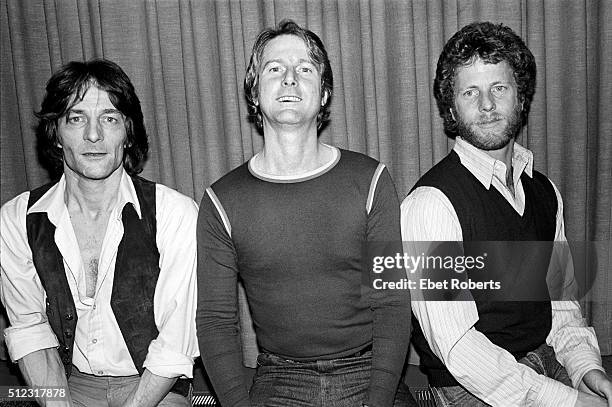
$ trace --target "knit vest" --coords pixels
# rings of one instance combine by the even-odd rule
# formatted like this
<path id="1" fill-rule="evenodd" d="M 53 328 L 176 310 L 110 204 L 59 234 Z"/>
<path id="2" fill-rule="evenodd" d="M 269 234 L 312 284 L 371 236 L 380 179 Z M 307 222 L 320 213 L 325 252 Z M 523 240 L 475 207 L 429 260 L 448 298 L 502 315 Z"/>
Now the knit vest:
<path id="1" fill-rule="evenodd" d="M 155 323 L 153 305 L 155 290 L 159 274 L 159 253 L 156 243 L 156 212 L 155 183 L 139 177 L 131 177 L 141 210 L 142 219 L 140 219 L 133 205 L 129 203 L 124 206 L 122 213 L 124 233 L 118 247 L 111 298 L 111 308 L 137 371 L 141 376 L 144 370 L 143 364 L 147 355 L 149 345 L 159 334 Z M 46 311 L 49 323 L 59 342 L 58 351 L 68 377 L 71 372 L 74 337 L 77 321 L 76 309 L 67 279 L 62 256 L 54 241 L 55 227 L 49 220 L 46 212 L 37 212 L 26 215 L 26 224 L 28 240 L 32 252 L 34 265 L 47 296 Z M 30 192 L 28 208 L 40 199 L 55 183 L 49 183 Z M 189 382 L 180 379 L 171 391 L 186 395 L 189 389 Z"/>
<path id="2" fill-rule="evenodd" d="M 487 260 L 488 269 L 497 270 L 508 276 L 520 275 L 522 287 L 538 287 L 544 294 L 540 301 L 495 301 L 490 292 L 486 296 L 482 291 L 470 290 L 480 316 L 475 328 L 486 336 L 493 343 L 508 351 L 517 359 L 544 343 L 551 328 L 552 316 L 550 300 L 546 286 L 546 276 L 555 233 L 557 206 L 556 194 L 549 180 L 537 171 L 533 171 L 533 179 L 523 172 L 521 180 L 525 194 L 525 209 L 523 216 L 519 215 L 496 189 L 492 187 L 487 190 L 481 182 L 462 165 L 457 153 L 453 151 L 420 179 L 412 190 L 422 186 L 433 187 L 441 191 L 449 200 L 455 210 L 462 230 L 464 255 L 478 255 L 479 242 L 547 241 L 551 243 L 538 245 L 538 250 L 531 254 L 521 253 L 518 257 L 516 250 L 498 250 L 496 256 L 490 256 Z M 431 385 L 438 387 L 459 385 L 441 361 L 432 351 L 424 336 L 418 321 L 413 315 L 413 342 L 421 358 L 421 364 L 428 376 Z M 520 256 L 532 256 L 534 261 L 524 261 Z"/>

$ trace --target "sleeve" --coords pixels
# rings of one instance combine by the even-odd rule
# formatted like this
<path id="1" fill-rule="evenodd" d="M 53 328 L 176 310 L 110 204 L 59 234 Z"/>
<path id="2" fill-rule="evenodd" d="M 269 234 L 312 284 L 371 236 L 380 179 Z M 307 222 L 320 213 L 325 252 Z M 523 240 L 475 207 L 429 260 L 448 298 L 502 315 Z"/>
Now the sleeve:
<path id="1" fill-rule="evenodd" d="M 474 395 L 492 405 L 560 406 L 573 406 L 577 397 L 577 391 L 541 375 L 524 365 L 518 363 L 510 353 L 492 343 L 485 335 L 472 327 L 478 320 L 477 308 L 473 301 L 412 301 L 412 309 L 432 350 L 442 361 L 459 383 Z M 405 241 L 456 241 L 462 239 L 461 228 L 455 211 L 447 197 L 440 191 L 431 187 L 419 187 L 403 201 L 401 208 L 401 218 L 402 236 Z"/>
<path id="2" fill-rule="evenodd" d="M 409 290 L 402 289 L 396 290 L 378 290 L 370 289 L 371 308 L 373 312 L 373 351 L 372 368 L 366 404 L 374 406 L 392 406 L 409 345 L 409 338 L 411 329 L 410 300 Z M 371 185 L 371 208 L 368 216 L 367 241 L 388 242 L 397 246 L 396 253 L 401 253 L 401 241 L 399 217 L 399 203 L 394 185 L 387 169 L 380 165 Z"/>
<path id="3" fill-rule="evenodd" d="M 155 320 L 159 334 L 151 343 L 143 366 L 156 375 L 168 378 L 179 377 L 192 377 L 194 359 L 198 354 L 197 340 L 195 332 L 196 258 L 195 226 L 197 215 L 197 205 L 189 198 L 175 191 L 160 185 L 156 185 L 156 212 L 157 230 L 156 241 L 160 256 L 160 271 L 154 297 L 154 310 Z"/>
<path id="4" fill-rule="evenodd" d="M 580 307 L 577 301 L 552 301 L 552 326 L 546 342 L 553 347 L 557 358 L 567 371 L 574 387 L 577 388 L 585 374 L 592 369 L 603 371 L 600 352 L 596 336 L 593 328 L 587 326 L 586 322 L 582 315 Z M 573 264 L 570 251 L 565 250 L 553 250 L 553 257 L 551 261 L 551 268 L 562 269 L 566 280 L 572 281 L 574 275 Z M 567 243 L 564 229 L 563 208 L 562 198 L 557 188 L 551 181 L 556 195 L 558 206 L 556 222 L 555 242 Z"/>
<path id="5" fill-rule="evenodd" d="M 5 204 L 0 211 L 0 297 L 7 313 L 10 325 L 4 333 L 10 357 L 14 362 L 35 351 L 50 348 L 56 348 L 59 344 L 48 322 L 46 314 L 46 295 L 32 261 L 32 254 L 27 240 L 26 225 L 26 213 L 29 194 L 25 193 Z"/>
<path id="6" fill-rule="evenodd" d="M 239 333 L 237 309 L 237 279 L 238 271 L 236 254 L 231 235 L 231 225 L 220 202 L 212 189 L 208 187 L 201 202 L 197 223 L 198 264 L 197 268 L 198 280 L 198 297 L 196 317 L 197 334 L 203 362 L 221 405 L 229 407 L 234 406 L 250 406 L 242 362 L 242 354 Z"/>

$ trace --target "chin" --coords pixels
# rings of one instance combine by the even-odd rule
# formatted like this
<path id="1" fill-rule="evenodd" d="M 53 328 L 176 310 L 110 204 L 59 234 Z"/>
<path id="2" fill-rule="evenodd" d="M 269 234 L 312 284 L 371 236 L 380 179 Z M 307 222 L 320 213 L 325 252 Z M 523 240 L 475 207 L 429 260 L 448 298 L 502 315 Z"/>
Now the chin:
<path id="1" fill-rule="evenodd" d="M 80 170 L 69 170 L 73 173 L 79 178 L 85 180 L 90 180 L 95 181 L 104 180 L 112 176 L 120 167 L 115 168 L 84 168 Z"/>
<path id="2" fill-rule="evenodd" d="M 292 125 L 300 123 L 303 119 L 302 116 L 293 111 L 289 110 L 285 111 L 284 111 L 275 118 L 276 119 L 275 121 L 281 124 L 287 124 Z"/>
<path id="3" fill-rule="evenodd" d="M 507 146 L 515 137 L 519 133 L 514 134 L 513 129 L 507 126 L 500 130 L 495 132 L 491 131 L 488 132 L 484 131 L 476 125 L 471 125 L 467 126 L 460 122 L 456 133 L 471 144 L 479 149 L 487 151 L 499 150 Z"/>
<path id="4" fill-rule="evenodd" d="M 466 138 L 470 143 L 474 145 L 480 149 L 488 151 L 498 150 L 503 148 L 507 146 L 514 138 L 506 134 L 486 134 L 478 136 Z"/>
<path id="5" fill-rule="evenodd" d="M 499 126 L 488 129 L 483 129 L 473 122 L 466 123 L 460 119 L 457 122 L 457 134 L 474 146 L 482 150 L 489 151 L 499 150 L 505 147 L 517 137 L 522 126 L 520 118 L 520 109 L 518 107 L 508 116 L 504 116 L 505 120 L 501 122 Z"/>

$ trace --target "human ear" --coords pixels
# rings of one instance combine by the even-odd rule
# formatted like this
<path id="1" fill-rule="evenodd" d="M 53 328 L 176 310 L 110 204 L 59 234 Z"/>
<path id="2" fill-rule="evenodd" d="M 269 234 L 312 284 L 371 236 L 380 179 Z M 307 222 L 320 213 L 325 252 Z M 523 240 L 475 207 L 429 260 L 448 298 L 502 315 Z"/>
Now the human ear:
<path id="1" fill-rule="evenodd" d="M 325 106 L 329 97 L 329 94 L 327 90 L 325 90 L 322 95 L 321 98 L 321 106 Z"/>

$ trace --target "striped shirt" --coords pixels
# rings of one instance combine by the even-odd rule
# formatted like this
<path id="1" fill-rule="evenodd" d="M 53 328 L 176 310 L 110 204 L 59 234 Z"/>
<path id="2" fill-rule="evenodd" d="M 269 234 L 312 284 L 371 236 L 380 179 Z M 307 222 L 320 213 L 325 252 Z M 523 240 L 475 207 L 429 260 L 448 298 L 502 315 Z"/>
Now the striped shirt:
<path id="1" fill-rule="evenodd" d="M 573 406 L 577 398 L 578 391 L 546 377 L 517 362 L 511 354 L 493 343 L 473 327 L 479 318 L 475 302 L 438 302 L 412 301 L 412 309 L 432 350 L 443 362 L 460 384 L 473 394 L 491 405 L 512 406 L 520 405 L 535 406 Z M 592 369 L 602 370 L 598 345 L 594 330 L 586 325 L 577 302 L 569 301 L 552 301 L 552 327 L 546 341 L 555 351 L 558 360 L 567 370 L 574 386 L 577 387 L 585 373 Z M 406 197 L 401 206 L 402 238 L 406 241 L 462 241 L 462 230 L 456 212 L 447 197 L 438 189 L 430 187 L 419 187 Z M 453 150 L 459 155 L 462 164 L 487 188 L 494 187 L 522 217 L 525 209 L 525 194 L 520 178 L 523 173 L 531 177 L 533 169 L 533 154 L 518 144 L 514 144 L 512 163 L 515 196 L 506 185 L 506 165 L 458 137 Z M 557 188 L 553 185 L 558 203 L 555 234 L 555 241 L 566 241 L 564 229 L 562 199 Z M 551 260 L 551 268 L 563 264 L 572 265 L 568 259 L 556 257 Z"/>

